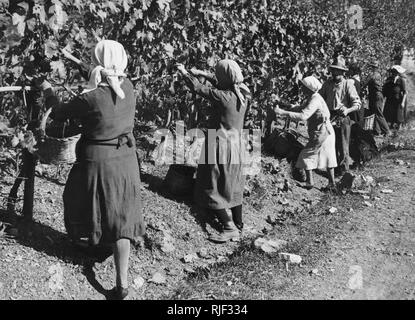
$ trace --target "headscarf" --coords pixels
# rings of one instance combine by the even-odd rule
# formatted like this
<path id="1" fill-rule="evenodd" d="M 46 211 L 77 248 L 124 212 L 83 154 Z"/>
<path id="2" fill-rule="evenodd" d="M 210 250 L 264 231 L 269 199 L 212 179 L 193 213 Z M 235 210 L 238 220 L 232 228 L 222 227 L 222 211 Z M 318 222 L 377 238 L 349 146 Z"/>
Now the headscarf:
<path id="1" fill-rule="evenodd" d="M 395 65 L 391 67 L 390 70 L 392 73 L 390 78 L 393 83 L 396 84 L 400 78 L 404 77 L 404 73 L 406 72 L 406 69 L 398 65 Z M 395 74 L 392 72 L 395 71 Z"/>
<path id="2" fill-rule="evenodd" d="M 400 74 L 402 74 L 406 72 L 406 71 L 407 70 L 402 67 L 398 65 L 395 65 L 391 67 L 391 70 L 395 70 Z"/>
<path id="3" fill-rule="evenodd" d="M 124 72 L 127 66 L 127 55 L 122 44 L 112 40 L 103 40 L 98 43 L 92 51 L 91 57 L 92 61 L 95 66 L 93 70 L 91 71 L 89 79 L 88 87 L 86 91 L 90 91 L 95 89 L 105 80 L 112 89 L 121 99 L 125 99 L 125 94 L 121 88 L 121 83 L 119 77 L 126 76 Z"/>
<path id="4" fill-rule="evenodd" d="M 241 105 L 245 106 L 247 102 L 246 101 L 247 98 L 250 97 L 250 91 L 248 87 L 243 83 L 244 79 L 242 72 L 238 64 L 233 60 L 225 59 L 218 62 L 215 69 L 215 73 L 218 83 L 218 87 L 224 89 L 230 89 L 235 92 Z"/>
<path id="5" fill-rule="evenodd" d="M 302 83 L 305 87 L 309 89 L 315 93 L 319 91 L 321 89 L 322 85 L 321 83 L 316 77 L 312 76 L 309 76 L 301 80 Z"/>

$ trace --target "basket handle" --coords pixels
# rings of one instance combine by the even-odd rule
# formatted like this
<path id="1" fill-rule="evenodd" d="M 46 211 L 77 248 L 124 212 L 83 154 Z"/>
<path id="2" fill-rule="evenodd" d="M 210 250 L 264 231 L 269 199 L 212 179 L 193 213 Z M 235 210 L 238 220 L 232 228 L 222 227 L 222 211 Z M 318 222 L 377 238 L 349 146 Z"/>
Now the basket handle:
<path id="1" fill-rule="evenodd" d="M 45 133 L 47 119 L 52 111 L 52 108 L 49 108 L 45 113 L 42 118 L 40 126 L 40 129 Z"/>

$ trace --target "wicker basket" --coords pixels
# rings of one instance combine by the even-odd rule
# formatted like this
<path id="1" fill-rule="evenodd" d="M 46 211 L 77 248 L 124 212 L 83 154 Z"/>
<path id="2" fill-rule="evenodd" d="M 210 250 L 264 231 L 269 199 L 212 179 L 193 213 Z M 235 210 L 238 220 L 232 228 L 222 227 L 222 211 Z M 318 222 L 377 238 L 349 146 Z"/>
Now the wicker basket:
<path id="1" fill-rule="evenodd" d="M 363 128 L 363 129 L 368 131 L 373 130 L 374 126 L 375 115 L 373 113 L 373 115 L 366 117 L 364 117 Z"/>
<path id="2" fill-rule="evenodd" d="M 40 127 L 41 130 L 44 135 L 41 141 L 40 140 L 36 146 L 37 148 L 36 154 L 39 158 L 42 163 L 49 164 L 64 164 L 62 163 L 70 164 L 76 162 L 76 155 L 75 150 L 76 144 L 80 138 L 82 134 L 78 134 L 70 137 L 62 138 L 51 137 L 46 134 L 46 121 L 52 110 L 51 107 L 45 114 L 42 119 Z"/>

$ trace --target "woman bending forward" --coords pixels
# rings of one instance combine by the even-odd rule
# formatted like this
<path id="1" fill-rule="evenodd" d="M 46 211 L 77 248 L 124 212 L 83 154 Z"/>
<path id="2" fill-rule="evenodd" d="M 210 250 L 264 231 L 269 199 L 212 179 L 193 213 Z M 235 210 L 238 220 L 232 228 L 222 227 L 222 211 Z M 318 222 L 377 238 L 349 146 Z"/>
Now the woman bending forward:
<path id="1" fill-rule="evenodd" d="M 318 169 L 323 170 L 327 170 L 329 175 L 329 183 L 328 188 L 335 188 L 334 169 L 337 165 L 335 146 L 335 133 L 330 121 L 330 112 L 324 100 L 318 92 L 322 86 L 318 79 L 312 76 L 301 79 L 303 93 L 307 98 L 305 106 L 293 108 L 288 112 L 277 107 L 275 111 L 277 115 L 286 116 L 294 120 L 307 121 L 308 127 L 309 142 L 301 152 L 297 161 L 296 168 L 305 169 L 307 176 L 307 182 L 306 187 L 309 189 L 313 188 L 314 183 L 313 178 L 313 170 Z"/>

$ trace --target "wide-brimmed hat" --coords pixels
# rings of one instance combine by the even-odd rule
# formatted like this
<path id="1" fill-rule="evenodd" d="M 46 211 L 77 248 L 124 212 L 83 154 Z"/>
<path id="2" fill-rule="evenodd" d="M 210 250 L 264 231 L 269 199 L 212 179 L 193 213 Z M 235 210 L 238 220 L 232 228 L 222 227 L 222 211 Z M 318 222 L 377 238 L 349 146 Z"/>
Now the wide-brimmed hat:
<path id="1" fill-rule="evenodd" d="M 318 92 L 321 89 L 322 85 L 322 84 L 316 77 L 312 76 L 309 76 L 305 78 L 300 80 L 303 85 L 310 90 L 314 92 Z"/>
<path id="2" fill-rule="evenodd" d="M 402 74 L 406 72 L 406 68 L 405 70 L 402 66 L 396 65 L 393 66 L 389 69 L 391 70 L 395 70 L 399 73 Z"/>
<path id="3" fill-rule="evenodd" d="M 337 56 L 333 61 L 333 62 L 329 67 L 329 68 L 334 69 L 338 69 L 344 71 L 349 71 L 349 70 L 346 66 L 346 62 L 344 58 L 341 56 Z"/>

